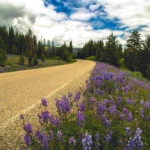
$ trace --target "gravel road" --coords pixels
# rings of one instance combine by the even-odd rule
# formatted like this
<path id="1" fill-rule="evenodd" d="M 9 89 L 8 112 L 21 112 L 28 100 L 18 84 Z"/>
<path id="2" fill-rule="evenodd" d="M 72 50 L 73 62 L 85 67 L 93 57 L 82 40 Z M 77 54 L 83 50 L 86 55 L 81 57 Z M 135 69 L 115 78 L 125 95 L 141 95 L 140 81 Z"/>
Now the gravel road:
<path id="1" fill-rule="evenodd" d="M 80 88 L 85 86 L 85 80 L 89 78 L 89 73 L 95 65 L 95 63 L 90 61 L 84 60 L 77 60 L 76 63 L 59 66 L 51 67 L 36 69 L 20 71 L 0 74 L 0 149 L 17 149 L 14 144 L 14 138 L 18 135 L 22 136 L 22 132 L 21 125 L 18 120 L 20 114 L 25 114 L 28 120 L 32 122 L 36 118 L 32 118 L 38 111 L 39 106 L 42 97 L 46 97 L 49 102 L 49 107 L 51 112 L 55 111 L 55 107 L 54 98 L 60 97 L 68 92 L 74 92 Z"/>

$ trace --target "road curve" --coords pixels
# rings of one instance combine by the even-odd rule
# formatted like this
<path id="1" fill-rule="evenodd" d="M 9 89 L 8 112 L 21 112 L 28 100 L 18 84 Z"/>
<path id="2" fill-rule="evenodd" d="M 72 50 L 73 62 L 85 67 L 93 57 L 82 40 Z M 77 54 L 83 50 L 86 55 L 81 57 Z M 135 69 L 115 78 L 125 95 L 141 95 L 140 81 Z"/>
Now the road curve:
<path id="1" fill-rule="evenodd" d="M 95 63 L 90 61 L 84 60 L 77 60 L 77 62 L 76 63 L 58 66 L 44 68 L 28 70 L 14 72 L 4 73 L 0 74 L 0 129 L 3 128 L 7 127 L 8 122 L 13 122 L 13 120 L 21 113 L 25 113 L 29 111 L 38 105 L 42 97 L 46 97 L 47 98 L 59 91 L 61 89 L 62 91 L 62 89 L 73 81 L 74 81 L 86 72 L 88 72 L 94 67 Z M 81 81 L 84 82 L 86 81 Z"/>

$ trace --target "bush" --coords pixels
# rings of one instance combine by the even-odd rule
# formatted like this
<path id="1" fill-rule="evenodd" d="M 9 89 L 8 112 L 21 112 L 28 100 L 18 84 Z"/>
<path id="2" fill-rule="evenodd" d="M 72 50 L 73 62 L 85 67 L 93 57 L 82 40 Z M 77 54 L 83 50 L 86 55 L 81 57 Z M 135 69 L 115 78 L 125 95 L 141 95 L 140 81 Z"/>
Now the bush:
<path id="1" fill-rule="evenodd" d="M 4 52 L 1 48 L 0 51 L 0 66 L 5 66 L 7 58 L 7 56 L 5 52 L 5 50 Z"/>
<path id="2" fill-rule="evenodd" d="M 92 60 L 92 61 L 96 60 L 95 56 L 90 56 L 85 59 L 87 60 Z"/>
<path id="3" fill-rule="evenodd" d="M 125 68 L 124 62 L 124 58 L 121 58 L 119 62 L 120 68 Z"/>
<path id="4" fill-rule="evenodd" d="M 147 67 L 146 71 L 148 79 L 150 79 L 150 65 L 147 65 Z"/>
<path id="5" fill-rule="evenodd" d="M 28 60 L 28 65 L 31 66 L 32 66 L 32 57 L 29 53 Z"/>
<path id="6" fill-rule="evenodd" d="M 37 56 L 35 56 L 33 62 L 34 67 L 36 65 L 38 65 L 38 60 Z"/>
<path id="7" fill-rule="evenodd" d="M 25 61 L 25 57 L 23 53 L 20 55 L 19 62 L 19 64 L 22 65 L 24 65 Z"/>
<path id="8" fill-rule="evenodd" d="M 45 59 L 45 58 L 44 54 L 42 54 L 41 59 L 43 63 Z"/>

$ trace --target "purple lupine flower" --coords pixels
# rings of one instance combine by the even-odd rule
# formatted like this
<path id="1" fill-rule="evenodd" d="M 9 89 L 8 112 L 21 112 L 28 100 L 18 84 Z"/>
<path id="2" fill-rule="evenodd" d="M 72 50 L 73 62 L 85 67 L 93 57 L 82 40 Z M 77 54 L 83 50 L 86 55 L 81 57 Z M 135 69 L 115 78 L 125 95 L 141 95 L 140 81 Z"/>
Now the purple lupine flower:
<path id="1" fill-rule="evenodd" d="M 80 92 L 76 92 L 76 94 L 74 98 L 74 102 L 78 101 L 80 98 Z"/>
<path id="2" fill-rule="evenodd" d="M 100 134 L 98 133 L 96 133 L 95 136 L 96 141 L 99 141 Z"/>
<path id="3" fill-rule="evenodd" d="M 49 112 L 47 111 L 43 111 L 42 114 L 42 118 L 43 122 L 45 122 L 49 120 Z"/>
<path id="4" fill-rule="evenodd" d="M 46 99 L 44 98 L 42 98 L 41 103 L 44 107 L 47 107 L 48 105 L 48 103 Z"/>
<path id="5" fill-rule="evenodd" d="M 57 133 L 57 135 L 58 141 L 62 141 L 62 133 L 60 129 Z"/>
<path id="6" fill-rule="evenodd" d="M 76 141 L 73 136 L 71 138 L 70 136 L 69 143 L 69 144 L 74 145 L 76 145 Z"/>
<path id="7" fill-rule="evenodd" d="M 114 106 L 110 106 L 108 109 L 108 112 L 113 115 L 117 114 L 117 110 L 116 105 L 112 105 Z"/>
<path id="8" fill-rule="evenodd" d="M 102 123 L 107 129 L 111 124 L 111 120 L 107 120 L 106 116 L 104 115 L 102 115 Z"/>
<path id="9" fill-rule="evenodd" d="M 148 102 L 145 102 L 144 107 L 145 109 L 149 109 L 150 107 L 150 101 L 146 101 Z"/>
<path id="10" fill-rule="evenodd" d="M 89 99 L 90 103 L 95 103 L 95 101 L 96 101 L 94 97 L 90 97 L 90 101 Z"/>
<path id="11" fill-rule="evenodd" d="M 83 112 L 79 111 L 78 110 L 77 114 L 76 118 L 77 116 L 77 122 L 78 126 L 82 127 L 82 125 L 85 121 L 85 117 Z"/>
<path id="12" fill-rule="evenodd" d="M 85 109 L 85 104 L 84 106 L 83 102 L 80 102 L 78 105 L 78 111 L 82 111 L 82 113 Z"/>
<path id="13" fill-rule="evenodd" d="M 24 126 L 24 130 L 28 133 L 30 133 L 28 134 L 32 133 L 32 127 L 30 123 L 28 123 L 28 124 Z"/>
<path id="14" fill-rule="evenodd" d="M 72 93 L 68 92 L 68 97 L 71 98 L 73 97 Z"/>
<path id="15" fill-rule="evenodd" d="M 140 99 L 140 105 L 143 106 L 145 102 L 144 102 L 143 98 L 141 101 Z"/>
<path id="16" fill-rule="evenodd" d="M 129 112 L 127 108 L 123 108 L 123 113 L 128 114 Z"/>
<path id="17" fill-rule="evenodd" d="M 125 129 L 126 135 L 129 135 L 127 136 L 131 135 L 131 132 L 130 127 L 126 127 Z"/>
<path id="18" fill-rule="evenodd" d="M 120 96 L 118 96 L 116 100 L 117 104 L 120 104 L 122 101 L 122 97 Z"/>
<path id="19" fill-rule="evenodd" d="M 42 148 L 44 148 L 44 150 L 48 150 L 49 149 L 47 137 L 44 135 L 43 134 L 42 144 Z"/>
<path id="20" fill-rule="evenodd" d="M 95 135 L 95 148 L 98 149 L 100 145 L 99 140 L 100 135 L 101 134 L 97 133 Z"/>
<path id="21" fill-rule="evenodd" d="M 57 116 L 55 119 L 54 115 L 50 115 L 49 119 L 51 124 L 55 126 L 59 126 L 60 122 L 60 120 Z"/>
<path id="22" fill-rule="evenodd" d="M 127 119 L 128 121 L 132 121 L 133 120 L 133 116 L 131 112 L 129 112 Z"/>
<path id="23" fill-rule="evenodd" d="M 140 115 L 143 120 L 145 118 L 144 113 L 144 109 L 142 107 L 140 110 Z"/>
<path id="24" fill-rule="evenodd" d="M 130 86 L 128 85 L 126 85 L 125 89 L 127 93 L 130 91 Z"/>
<path id="25" fill-rule="evenodd" d="M 44 136 L 40 131 L 36 131 L 35 135 L 37 139 L 41 141 L 42 143 L 43 137 Z"/>
<path id="26" fill-rule="evenodd" d="M 54 135 L 53 131 L 50 130 L 50 140 L 53 140 L 54 139 Z"/>
<path id="27" fill-rule="evenodd" d="M 21 113 L 20 115 L 20 119 L 23 120 L 24 118 L 24 117 Z"/>
<path id="28" fill-rule="evenodd" d="M 42 116 L 38 113 L 37 117 L 39 118 L 39 119 L 40 124 L 42 120 Z"/>
<path id="29" fill-rule="evenodd" d="M 94 92 L 95 95 L 104 95 L 104 91 L 103 91 L 99 89 L 95 89 Z"/>
<path id="30" fill-rule="evenodd" d="M 27 133 L 24 137 L 24 141 L 26 145 L 30 145 L 31 143 L 31 139 L 29 135 Z"/>
<path id="31" fill-rule="evenodd" d="M 70 112 L 70 110 L 71 108 L 69 99 L 65 96 L 63 96 L 61 100 L 56 100 L 56 106 L 57 108 L 60 113 L 65 113 Z"/>
<path id="32" fill-rule="evenodd" d="M 124 120 L 125 118 L 125 114 L 124 113 L 120 113 L 119 118 L 119 119 Z"/>
<path id="33" fill-rule="evenodd" d="M 141 136 L 142 130 L 139 128 L 137 128 L 136 132 L 132 140 L 132 138 L 129 139 L 126 148 L 125 146 L 125 150 L 135 149 L 140 150 L 142 150 L 143 144 L 143 142 L 141 140 Z"/>
<path id="34" fill-rule="evenodd" d="M 114 132 L 110 131 L 109 131 L 105 137 L 105 139 L 108 143 L 110 141 L 112 133 Z"/>
<path id="35" fill-rule="evenodd" d="M 136 102 L 131 99 L 132 98 L 127 98 L 126 101 L 127 104 L 131 104 L 131 105 L 135 103 Z"/>
<path id="36" fill-rule="evenodd" d="M 91 150 L 93 142 L 92 141 L 92 136 L 89 134 L 87 133 L 83 136 L 82 141 L 83 150 Z"/>
<path id="37" fill-rule="evenodd" d="M 102 115 L 106 109 L 106 103 L 104 101 L 102 102 L 97 105 L 97 109 L 98 115 Z"/>

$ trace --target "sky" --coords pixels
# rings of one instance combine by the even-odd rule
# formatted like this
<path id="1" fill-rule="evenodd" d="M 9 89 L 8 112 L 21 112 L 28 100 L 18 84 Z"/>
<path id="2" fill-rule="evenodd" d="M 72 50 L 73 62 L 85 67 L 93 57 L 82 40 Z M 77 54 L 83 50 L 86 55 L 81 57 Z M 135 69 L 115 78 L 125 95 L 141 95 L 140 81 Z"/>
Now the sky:
<path id="1" fill-rule="evenodd" d="M 60 45 L 64 43 L 64 42 L 68 43 L 72 41 L 74 47 L 81 47 L 87 42 L 91 39 L 95 41 L 100 40 L 106 41 L 108 36 L 112 33 L 117 36 L 118 41 L 125 46 L 126 39 L 128 38 L 132 31 L 136 29 L 140 31 L 143 40 L 150 34 L 150 0 L 0 0 L 0 26 L 6 25 L 7 27 L 12 26 L 16 27 L 20 30 L 24 32 L 30 28 L 39 39 L 54 40 L 56 44 Z"/>

